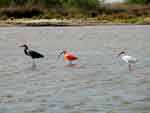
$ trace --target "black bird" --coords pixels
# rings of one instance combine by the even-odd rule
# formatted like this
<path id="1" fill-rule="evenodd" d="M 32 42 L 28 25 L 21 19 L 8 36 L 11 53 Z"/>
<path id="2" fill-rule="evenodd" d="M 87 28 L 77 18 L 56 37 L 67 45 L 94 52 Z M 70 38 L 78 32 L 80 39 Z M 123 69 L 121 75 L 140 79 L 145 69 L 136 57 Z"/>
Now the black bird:
<path id="1" fill-rule="evenodd" d="M 35 66 L 35 64 L 34 59 L 43 58 L 45 56 L 35 51 L 31 50 L 30 51 L 27 45 L 22 45 L 19 47 L 24 47 L 24 53 L 28 56 L 30 56 L 33 60 L 33 66 Z"/>

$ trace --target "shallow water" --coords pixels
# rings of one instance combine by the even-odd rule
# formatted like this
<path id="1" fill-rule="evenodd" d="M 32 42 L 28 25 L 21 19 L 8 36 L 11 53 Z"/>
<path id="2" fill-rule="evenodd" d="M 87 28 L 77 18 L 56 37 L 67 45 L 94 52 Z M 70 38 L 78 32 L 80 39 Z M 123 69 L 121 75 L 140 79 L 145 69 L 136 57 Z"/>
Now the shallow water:
<path id="1" fill-rule="evenodd" d="M 150 26 L 85 26 L 83 27 L 1 27 L 0 30 L 0 73 L 0 113 L 106 113 L 110 112 L 117 113 L 150 113 Z M 32 61 L 29 57 L 24 55 L 23 48 L 18 47 L 23 44 L 28 44 L 32 49 L 44 54 L 45 58 L 36 60 L 37 66 L 36 68 L 32 68 Z M 117 54 L 123 50 L 127 51 L 130 55 L 137 57 L 139 61 L 134 67 L 134 71 L 129 71 L 127 65 L 118 58 Z M 74 63 L 77 65 L 69 67 L 62 57 L 59 61 L 56 56 L 64 49 L 67 49 L 71 53 L 76 55 L 80 58 Z"/>

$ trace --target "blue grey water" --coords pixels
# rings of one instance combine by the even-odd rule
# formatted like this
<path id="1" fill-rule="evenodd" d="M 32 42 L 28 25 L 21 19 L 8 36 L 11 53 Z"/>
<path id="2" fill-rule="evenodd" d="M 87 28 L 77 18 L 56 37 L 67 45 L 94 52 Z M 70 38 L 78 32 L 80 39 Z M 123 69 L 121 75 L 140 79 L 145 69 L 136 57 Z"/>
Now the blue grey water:
<path id="1" fill-rule="evenodd" d="M 126 25 L 107 25 L 105 26 L 90 26 L 68 27 L 1 27 L 0 30 L 0 113 L 150 113 L 150 26 Z M 28 44 L 30 48 L 39 52 L 45 55 L 45 58 L 36 60 L 37 66 L 36 68 L 32 68 L 32 61 L 29 57 L 24 55 L 23 48 L 18 47 L 23 44 Z M 138 58 L 138 63 L 134 65 L 133 71 L 129 71 L 127 64 L 121 61 L 117 55 L 122 50 L 133 56 Z M 62 58 L 58 60 L 57 55 L 64 49 L 68 50 L 71 53 L 76 55 L 80 58 L 74 62 L 78 66 L 72 67 L 66 66 L 67 62 Z"/>

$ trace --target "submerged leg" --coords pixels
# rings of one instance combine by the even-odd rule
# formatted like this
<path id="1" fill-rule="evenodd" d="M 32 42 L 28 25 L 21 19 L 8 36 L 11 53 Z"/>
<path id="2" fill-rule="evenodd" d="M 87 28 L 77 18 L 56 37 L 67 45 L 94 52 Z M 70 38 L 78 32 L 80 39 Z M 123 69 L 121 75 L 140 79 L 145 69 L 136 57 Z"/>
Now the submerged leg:
<path id="1" fill-rule="evenodd" d="M 32 61 L 32 67 L 35 68 L 36 67 L 36 63 L 34 59 L 32 59 L 33 63 Z"/>
<path id="2" fill-rule="evenodd" d="M 69 65 L 72 65 L 72 61 L 69 61 Z"/>

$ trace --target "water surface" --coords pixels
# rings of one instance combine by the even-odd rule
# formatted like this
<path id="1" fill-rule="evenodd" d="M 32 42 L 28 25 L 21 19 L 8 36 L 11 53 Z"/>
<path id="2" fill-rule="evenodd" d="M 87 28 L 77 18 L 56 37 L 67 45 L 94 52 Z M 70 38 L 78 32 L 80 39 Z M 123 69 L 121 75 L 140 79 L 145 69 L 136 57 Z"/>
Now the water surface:
<path id="1" fill-rule="evenodd" d="M 150 26 L 85 26 L 83 27 L 1 27 L 0 30 L 0 79 L 0 113 L 106 113 L 110 112 L 117 113 L 150 113 Z M 29 57 L 24 55 L 23 48 L 18 47 L 23 44 L 28 44 L 31 48 L 44 54 L 45 58 L 36 61 L 37 67 L 33 69 L 32 66 L 32 61 Z M 68 67 L 63 59 L 57 60 L 57 56 L 63 49 L 66 49 L 80 58 L 75 63 L 79 66 L 75 67 Z M 137 57 L 140 61 L 134 66 L 134 70 L 129 72 L 127 65 L 118 58 L 117 54 L 123 50 L 127 51 L 130 55 Z"/>

